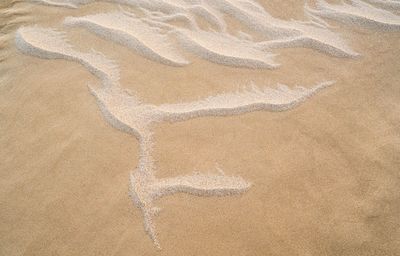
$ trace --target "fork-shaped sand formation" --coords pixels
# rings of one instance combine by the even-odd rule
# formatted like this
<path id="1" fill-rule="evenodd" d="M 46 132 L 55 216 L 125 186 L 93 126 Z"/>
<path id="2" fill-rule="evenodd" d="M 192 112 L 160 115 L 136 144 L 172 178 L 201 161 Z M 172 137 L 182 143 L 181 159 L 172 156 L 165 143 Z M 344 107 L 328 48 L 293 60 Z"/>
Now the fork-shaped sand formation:
<path id="1" fill-rule="evenodd" d="M 236 115 L 259 110 L 276 111 L 282 111 L 290 109 L 302 102 L 319 90 L 331 84 L 331 82 L 322 83 L 310 89 L 300 87 L 293 89 L 280 85 L 276 89 L 268 88 L 261 89 L 255 88 L 245 91 L 221 94 L 192 102 L 184 103 L 156 105 L 144 104 L 134 97 L 128 94 L 120 87 L 118 69 L 114 63 L 99 53 L 85 53 L 77 51 L 67 42 L 63 33 L 51 29 L 36 27 L 23 27 L 18 30 L 16 37 L 16 45 L 24 53 L 43 58 L 58 58 L 79 62 L 101 81 L 101 86 L 89 86 L 91 92 L 96 98 L 104 117 L 111 125 L 120 130 L 134 135 L 138 139 L 140 146 L 140 155 L 138 167 L 131 174 L 131 195 L 135 205 L 142 210 L 145 228 L 148 234 L 157 246 L 159 246 L 153 222 L 153 217 L 157 211 L 153 201 L 158 198 L 176 193 L 187 193 L 202 196 L 219 196 L 239 194 L 249 189 L 250 183 L 239 177 L 226 176 L 221 170 L 216 174 L 197 173 L 173 178 L 159 179 L 155 178 L 155 168 L 152 157 L 152 128 L 154 124 L 161 122 L 176 122 L 204 116 L 219 116 Z"/>
<path id="2" fill-rule="evenodd" d="M 388 30 L 399 30 L 399 17 L 391 11 L 399 11 L 399 2 L 391 0 L 368 0 L 369 4 L 359 0 L 350 0 L 350 4 L 334 5 L 321 0 L 317 0 L 315 7 L 305 5 L 305 13 L 309 20 L 304 22 L 296 21 L 286 21 L 272 17 L 261 5 L 252 0 L 200 0 L 196 1 L 182 0 L 108 0 L 112 2 L 140 8 L 141 14 L 123 10 L 80 17 L 67 17 L 63 23 L 68 26 L 79 26 L 107 39 L 123 45 L 149 59 L 171 66 L 183 66 L 189 63 L 172 42 L 171 37 L 175 37 L 181 46 L 190 52 L 209 61 L 229 66 L 253 68 L 274 68 L 278 66 L 271 51 L 276 48 L 297 47 L 306 47 L 338 57 L 353 57 L 358 55 L 337 34 L 329 30 L 329 26 L 322 18 L 333 18 L 342 22 Z M 100 86 L 89 85 L 90 92 L 94 95 L 104 117 L 111 125 L 120 130 L 134 135 L 139 140 L 140 154 L 138 166 L 130 175 L 130 194 L 136 206 L 141 209 L 143 215 L 145 230 L 157 247 L 160 247 L 153 219 L 159 209 L 154 205 L 156 199 L 177 193 L 186 193 L 201 196 L 223 196 L 243 193 L 250 188 L 251 184 L 240 177 L 226 175 L 219 169 L 211 173 L 196 173 L 169 178 L 160 179 L 156 177 L 156 168 L 152 159 L 153 127 L 159 122 L 177 122 L 205 116 L 220 116 L 237 115 L 255 111 L 284 111 L 295 107 L 318 91 L 333 83 L 325 82 L 308 89 L 301 87 L 290 89 L 282 84 L 274 88 L 259 88 L 215 95 L 198 101 L 157 105 L 143 103 L 134 95 L 129 94 L 119 85 L 119 69 L 117 65 L 100 53 L 78 51 L 68 42 L 64 33 L 48 28 L 32 26 L 20 28 L 16 34 L 16 46 L 24 53 L 42 58 L 70 60 L 81 64 L 101 81 Z M 258 33 L 261 39 L 256 39 L 251 35 L 239 30 L 235 35 L 229 31 L 223 15 L 228 15 L 237 20 L 251 31 Z M 95 2 L 92 0 L 34 0 L 46 4 L 72 8 Z M 200 17 L 205 19 L 212 28 L 206 29 L 201 27 L 196 20 Z M 174 25 L 175 20 L 183 22 L 183 26 Z"/>

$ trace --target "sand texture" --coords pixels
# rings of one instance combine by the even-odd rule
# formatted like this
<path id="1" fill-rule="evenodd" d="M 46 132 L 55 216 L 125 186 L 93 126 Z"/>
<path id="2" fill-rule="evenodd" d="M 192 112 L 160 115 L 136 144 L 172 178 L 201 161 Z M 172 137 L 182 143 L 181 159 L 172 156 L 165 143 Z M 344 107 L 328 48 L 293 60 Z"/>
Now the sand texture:
<path id="1" fill-rule="evenodd" d="M 8 0 L 0 5 L 1 22 L 0 53 L 0 163 L 0 255 L 400 255 L 400 121 L 400 74 L 400 2 L 396 0 L 297 1 L 249 0 L 158 0 L 154 1 L 134 0 L 53 0 L 17 1 Z"/>

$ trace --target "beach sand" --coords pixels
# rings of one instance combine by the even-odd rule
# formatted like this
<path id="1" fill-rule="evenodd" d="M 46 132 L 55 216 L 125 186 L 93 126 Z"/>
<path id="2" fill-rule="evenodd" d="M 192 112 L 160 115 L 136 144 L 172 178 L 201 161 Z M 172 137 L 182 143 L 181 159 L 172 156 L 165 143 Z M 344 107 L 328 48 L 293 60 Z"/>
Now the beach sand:
<path id="1" fill-rule="evenodd" d="M 254 112 L 239 116 L 219 117 L 205 117 L 177 123 L 159 123 L 154 130 L 154 158 L 157 165 L 157 177 L 164 178 L 191 173 L 195 170 L 206 172 L 218 166 L 227 174 L 240 176 L 252 183 L 252 188 L 242 195 L 229 197 L 198 197 L 182 193 L 156 201 L 161 210 L 155 221 L 162 250 L 157 249 L 144 231 L 142 213 L 132 204 L 129 194 L 129 173 L 135 169 L 139 156 L 139 143 L 134 137 L 116 130 L 104 121 L 95 99 L 87 88 L 87 83 L 98 84 L 96 78 L 80 65 L 60 59 L 46 60 L 23 54 L 15 48 L 14 37 L 18 26 L 37 24 L 47 27 L 61 28 L 64 17 L 88 15 L 107 10 L 119 10 L 111 3 L 98 3 L 75 9 L 67 9 L 7 0 L 0 5 L 2 31 L 0 80 L 0 255 L 350 255 L 400 255 L 400 83 L 400 32 L 382 31 L 329 21 L 355 51 L 363 55 L 358 58 L 337 58 L 310 49 L 300 48 L 279 49 L 276 61 L 282 65 L 275 70 L 237 68 L 215 64 L 190 53 L 184 55 L 192 63 L 184 67 L 174 67 L 155 62 L 79 28 L 67 29 L 68 37 L 82 50 L 96 49 L 117 62 L 120 68 L 122 86 L 133 91 L 146 102 L 157 104 L 192 101 L 219 93 L 233 91 L 250 81 L 259 86 L 273 86 L 278 83 L 310 87 L 324 80 L 336 80 L 335 84 L 296 108 L 285 112 Z M 295 0 L 283 1 L 259 1 L 273 15 L 282 19 L 303 18 L 303 4 Z"/>

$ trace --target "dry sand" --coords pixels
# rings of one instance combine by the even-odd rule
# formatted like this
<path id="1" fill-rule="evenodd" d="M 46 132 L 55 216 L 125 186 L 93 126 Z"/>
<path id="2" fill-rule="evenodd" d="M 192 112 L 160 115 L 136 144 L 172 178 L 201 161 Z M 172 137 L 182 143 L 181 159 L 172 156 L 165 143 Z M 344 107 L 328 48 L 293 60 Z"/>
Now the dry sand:
<path id="1" fill-rule="evenodd" d="M 260 86 L 281 83 L 289 85 L 313 85 L 325 80 L 336 80 L 336 83 L 294 110 L 280 113 L 257 112 L 234 117 L 206 117 L 173 124 L 161 123 L 154 130 L 154 158 L 157 164 L 159 179 L 220 167 L 226 174 L 240 176 L 253 183 L 251 189 L 241 196 L 214 198 L 195 197 L 183 194 L 163 198 L 156 203 L 163 210 L 155 219 L 163 250 L 157 250 L 144 231 L 142 214 L 133 205 L 128 195 L 129 173 L 137 166 L 139 155 L 137 139 L 111 127 L 103 118 L 86 84 L 99 82 L 86 69 L 75 63 L 62 60 L 45 60 L 21 54 L 14 46 L 15 31 L 21 25 L 35 24 L 63 29 L 62 22 L 66 16 L 80 16 L 119 10 L 114 4 L 100 3 L 69 9 L 8 1 L 0 4 L 2 16 L 0 82 L 0 255 L 395 255 L 400 253 L 400 182 L 399 178 L 400 156 L 399 76 L 400 64 L 400 34 L 328 21 L 355 52 L 363 54 L 359 59 L 337 58 L 309 49 L 293 48 L 278 50 L 276 60 L 282 65 L 277 69 L 242 69 L 215 64 L 185 52 L 191 64 L 181 68 L 173 67 L 144 58 L 121 45 L 111 43 L 80 28 L 68 29 L 68 37 L 83 51 L 95 49 L 118 62 L 121 72 L 121 85 L 133 91 L 147 103 L 158 104 L 193 101 L 218 93 L 234 91 L 240 86 L 251 81 Z M 303 3 L 292 1 L 266 1 L 260 2 L 273 16 L 285 19 L 304 19 Z"/>

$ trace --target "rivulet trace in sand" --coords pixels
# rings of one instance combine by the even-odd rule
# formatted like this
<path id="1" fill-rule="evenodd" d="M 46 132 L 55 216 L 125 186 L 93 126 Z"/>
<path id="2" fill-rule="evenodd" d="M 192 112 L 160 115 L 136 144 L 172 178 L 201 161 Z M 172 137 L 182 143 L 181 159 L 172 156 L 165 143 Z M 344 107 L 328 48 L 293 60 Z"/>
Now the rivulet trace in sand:
<path id="1" fill-rule="evenodd" d="M 249 190 L 254 182 L 242 176 L 226 174 L 222 169 L 194 171 L 191 173 L 169 177 L 158 177 L 157 172 L 158 167 L 154 149 L 157 142 L 152 133 L 165 124 L 186 121 L 202 117 L 221 116 L 234 116 L 257 111 L 281 112 L 293 109 L 322 90 L 334 84 L 337 78 L 329 75 L 320 78 L 319 83 L 309 88 L 297 87 L 290 88 L 284 85 L 267 86 L 249 81 L 239 84 L 239 90 L 213 94 L 196 100 L 158 103 L 148 103 L 139 96 L 139 91 L 127 91 L 121 80 L 121 65 L 95 48 L 90 51 L 80 50 L 83 46 L 68 37 L 67 31 L 77 29 L 100 37 L 108 43 L 116 44 L 146 59 L 174 69 L 184 69 L 196 62 L 198 57 L 208 62 L 238 69 L 267 70 L 279 69 L 284 64 L 279 58 L 280 51 L 302 48 L 306 48 L 321 55 L 344 61 L 351 59 L 357 60 L 365 53 L 357 51 L 347 34 L 343 36 L 340 29 L 331 25 L 332 20 L 342 24 L 383 32 L 395 33 L 400 29 L 399 2 L 378 0 L 352 0 L 338 4 L 323 0 L 305 1 L 303 8 L 305 20 L 286 20 L 274 17 L 258 1 L 248 0 L 204 0 L 200 1 L 168 0 L 147 1 L 141 0 L 112 0 L 103 2 L 120 5 L 117 10 L 79 15 L 66 16 L 57 28 L 46 25 L 32 24 L 20 27 L 15 33 L 15 45 L 20 52 L 44 59 L 60 59 L 74 62 L 83 66 L 99 80 L 100 84 L 88 83 L 89 92 L 94 96 L 104 118 L 113 127 L 134 136 L 139 141 L 139 159 L 136 168 L 130 173 L 130 195 L 135 205 L 141 210 L 145 231 L 157 248 L 172 241 L 160 241 L 155 222 L 160 209 L 156 204 L 157 199 L 180 193 L 206 197 L 239 195 Z M 88 0 L 36 0 L 31 2 L 57 7 L 65 7 L 72 10 L 89 7 L 96 1 Z M 240 28 L 232 31 L 227 17 L 234 20 Z M 133 63 L 129 68 L 136 68 Z"/>

